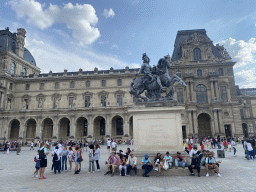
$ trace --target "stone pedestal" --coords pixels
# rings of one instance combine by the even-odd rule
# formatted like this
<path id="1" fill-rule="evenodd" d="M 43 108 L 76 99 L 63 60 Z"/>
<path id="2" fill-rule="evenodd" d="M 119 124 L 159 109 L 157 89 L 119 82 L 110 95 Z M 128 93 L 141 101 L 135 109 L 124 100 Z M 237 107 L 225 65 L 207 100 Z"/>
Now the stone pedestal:
<path id="1" fill-rule="evenodd" d="M 144 154 L 148 154 L 152 162 L 156 154 L 159 153 L 165 155 L 167 151 L 171 153 L 169 154 L 174 157 L 178 153 L 176 152 L 181 152 L 183 156 L 187 158 L 187 155 L 183 151 L 182 125 L 181 122 L 181 112 L 185 110 L 185 107 L 181 106 L 165 107 L 135 107 L 128 111 L 133 114 L 134 153 L 138 160 L 139 164 Z"/>

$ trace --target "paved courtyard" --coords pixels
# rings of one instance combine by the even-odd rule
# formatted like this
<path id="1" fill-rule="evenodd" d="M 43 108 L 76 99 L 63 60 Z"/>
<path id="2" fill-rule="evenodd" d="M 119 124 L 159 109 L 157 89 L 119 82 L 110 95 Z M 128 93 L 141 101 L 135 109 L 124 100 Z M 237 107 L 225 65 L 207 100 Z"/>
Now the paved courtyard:
<path id="1" fill-rule="evenodd" d="M 30 151 L 28 147 L 23 147 L 20 155 L 16 155 L 16 152 L 12 152 L 8 155 L 0 154 L 0 181 L 1 187 L 0 191 L 4 192 L 17 191 L 88 191 L 92 192 L 117 191 L 195 191 L 255 191 L 256 183 L 255 184 L 256 166 L 256 161 L 247 161 L 244 157 L 244 151 L 240 143 L 237 147 L 237 157 L 233 157 L 233 152 L 226 152 L 226 157 L 220 166 L 220 172 L 223 177 L 220 178 L 215 175 L 206 178 L 204 174 L 200 178 L 196 177 L 176 177 L 166 176 L 156 177 L 152 176 L 147 178 L 140 176 L 123 177 L 115 175 L 114 177 L 104 176 L 106 169 L 104 163 L 107 158 L 109 153 L 106 149 L 106 146 L 101 146 L 101 157 L 100 161 L 101 171 L 93 174 L 88 174 L 88 159 L 87 152 L 83 153 L 84 160 L 82 164 L 82 170 L 80 174 L 74 176 L 74 172 L 63 172 L 60 174 L 54 174 L 50 172 L 51 162 L 51 157 L 48 157 L 48 166 L 45 172 L 46 180 L 41 180 L 31 177 L 35 169 L 34 168 L 35 164 L 33 158 L 37 151 Z M 120 145 L 117 147 L 125 150 L 126 146 Z"/>

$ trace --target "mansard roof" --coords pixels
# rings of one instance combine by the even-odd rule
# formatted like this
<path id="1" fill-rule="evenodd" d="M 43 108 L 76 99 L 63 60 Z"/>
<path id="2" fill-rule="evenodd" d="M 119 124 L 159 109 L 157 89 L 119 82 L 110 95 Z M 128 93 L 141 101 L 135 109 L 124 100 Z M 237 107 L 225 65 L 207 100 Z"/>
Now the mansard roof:
<path id="1" fill-rule="evenodd" d="M 0 30 L 0 51 L 10 51 L 14 53 L 15 53 L 16 45 L 16 33 L 12 33 L 10 32 L 8 27 L 4 30 Z M 28 49 L 24 48 L 24 52 L 23 59 L 24 59 L 30 63 L 36 66 L 36 63 L 34 58 L 31 53 L 30 53 Z"/>
<path id="2" fill-rule="evenodd" d="M 171 61 L 177 61 L 181 59 L 182 55 L 182 53 L 181 46 L 184 41 L 189 39 L 191 35 L 192 35 L 196 33 L 199 37 L 200 38 L 207 38 L 209 39 L 206 33 L 206 30 L 204 29 L 196 29 L 194 30 L 182 30 L 177 32 L 174 48 L 174 49 Z M 215 46 L 211 43 L 211 47 L 213 55 L 218 58 L 223 58 Z"/>

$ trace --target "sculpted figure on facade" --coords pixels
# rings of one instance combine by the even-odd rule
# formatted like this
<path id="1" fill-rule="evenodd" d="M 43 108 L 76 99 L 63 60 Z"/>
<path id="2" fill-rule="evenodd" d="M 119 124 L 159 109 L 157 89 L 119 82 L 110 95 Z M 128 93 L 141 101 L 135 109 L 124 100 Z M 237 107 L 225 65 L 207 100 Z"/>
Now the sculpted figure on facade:
<path id="1" fill-rule="evenodd" d="M 168 87 L 172 87 L 173 85 L 176 81 L 180 83 L 181 85 L 186 86 L 186 85 L 181 79 L 181 78 L 174 74 L 171 78 L 168 73 L 168 70 L 171 66 L 170 61 L 170 57 L 169 55 L 164 57 L 159 60 L 157 65 L 152 68 L 149 64 L 149 60 L 148 56 L 144 53 L 142 57 L 143 61 L 143 62 L 142 66 L 137 74 L 143 73 L 145 75 L 141 78 L 136 78 L 130 85 L 130 92 L 134 97 L 135 101 L 158 101 L 173 100 L 174 89 L 170 89 L 172 90 L 164 96 L 162 96 L 162 93 L 166 93 L 165 87 L 168 88 Z M 141 96 L 141 95 L 145 90 L 146 91 L 145 93 L 146 97 Z"/>
<path id="2" fill-rule="evenodd" d="M 25 109 L 26 109 L 27 103 L 25 99 L 24 99 L 22 104 L 22 108 Z"/>
<path id="3" fill-rule="evenodd" d="M 43 108 L 43 100 L 44 99 L 40 98 L 38 100 L 38 108 L 41 109 Z"/>
<path id="4" fill-rule="evenodd" d="M 11 109 L 11 101 L 9 99 L 7 102 L 7 107 L 6 107 L 8 110 Z"/>

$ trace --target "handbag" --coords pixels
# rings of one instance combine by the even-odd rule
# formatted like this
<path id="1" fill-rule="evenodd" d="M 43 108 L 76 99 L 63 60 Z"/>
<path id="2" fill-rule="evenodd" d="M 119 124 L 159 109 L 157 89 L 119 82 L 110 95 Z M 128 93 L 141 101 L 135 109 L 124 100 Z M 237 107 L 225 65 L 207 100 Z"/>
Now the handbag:
<path id="1" fill-rule="evenodd" d="M 81 156 L 80 158 L 79 156 L 77 159 L 77 162 L 81 162 L 82 160 Z"/>
<path id="2" fill-rule="evenodd" d="M 167 170 L 169 168 L 169 164 L 168 166 L 167 161 L 165 161 L 165 163 L 163 167 L 163 169 Z"/>

